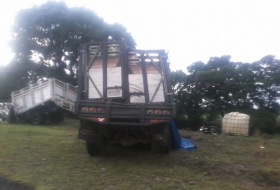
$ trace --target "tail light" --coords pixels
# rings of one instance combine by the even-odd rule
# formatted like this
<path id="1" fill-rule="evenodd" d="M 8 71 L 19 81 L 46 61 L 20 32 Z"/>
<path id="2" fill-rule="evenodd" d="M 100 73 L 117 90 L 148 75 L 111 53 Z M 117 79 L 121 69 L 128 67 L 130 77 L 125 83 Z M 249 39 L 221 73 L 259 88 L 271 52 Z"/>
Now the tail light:
<path id="1" fill-rule="evenodd" d="M 161 110 L 157 109 L 156 111 L 155 109 L 155 114 L 161 114 Z"/>
<path id="2" fill-rule="evenodd" d="M 158 109 L 154 110 L 150 109 L 151 110 L 147 110 L 147 114 L 154 114 L 158 115 L 162 114 L 165 115 L 169 115 L 170 113 L 170 111 L 168 110 L 164 110 Z"/>
<path id="3" fill-rule="evenodd" d="M 106 110 L 102 107 L 82 107 L 81 110 L 83 112 L 89 112 L 87 111 L 92 112 L 97 112 L 102 113 Z"/>

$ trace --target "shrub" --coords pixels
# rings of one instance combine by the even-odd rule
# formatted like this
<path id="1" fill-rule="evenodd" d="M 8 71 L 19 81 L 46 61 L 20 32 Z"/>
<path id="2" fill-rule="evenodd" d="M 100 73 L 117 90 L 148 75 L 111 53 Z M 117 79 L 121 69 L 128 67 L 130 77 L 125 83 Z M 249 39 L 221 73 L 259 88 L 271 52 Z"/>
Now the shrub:
<path id="1" fill-rule="evenodd" d="M 276 120 L 278 116 L 277 114 L 270 111 L 271 110 L 263 109 L 258 109 L 251 113 L 250 118 L 250 134 L 256 133 L 257 131 L 261 133 L 265 133 L 272 134 L 276 133 L 279 129 L 277 129 Z"/>

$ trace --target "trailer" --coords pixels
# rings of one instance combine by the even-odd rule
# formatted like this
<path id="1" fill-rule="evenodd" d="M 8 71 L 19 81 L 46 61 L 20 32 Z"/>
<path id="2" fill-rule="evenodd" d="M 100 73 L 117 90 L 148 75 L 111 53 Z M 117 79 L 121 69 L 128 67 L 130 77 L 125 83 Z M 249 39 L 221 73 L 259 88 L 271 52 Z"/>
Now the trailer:
<path id="1" fill-rule="evenodd" d="M 10 122 L 30 122 L 36 125 L 41 124 L 45 122 L 58 122 L 63 120 L 63 114 L 64 110 L 74 113 L 75 103 L 77 98 L 76 87 L 53 78 L 50 78 L 31 85 L 27 87 L 11 93 L 12 105 L 10 110 L 9 117 Z"/>
<path id="2" fill-rule="evenodd" d="M 157 153 L 169 153 L 171 147 L 169 126 L 171 121 L 176 117 L 176 111 L 173 94 L 169 77 L 169 66 L 167 53 L 163 50 L 139 50 L 127 47 L 124 41 L 112 42 L 88 43 L 80 45 L 77 98 L 75 112 L 80 117 L 80 126 L 78 134 L 78 138 L 86 141 L 86 150 L 90 156 L 95 156 L 104 153 L 107 145 L 114 144 L 121 144 L 125 146 L 131 146 L 138 143 L 150 143 L 152 152 Z"/>

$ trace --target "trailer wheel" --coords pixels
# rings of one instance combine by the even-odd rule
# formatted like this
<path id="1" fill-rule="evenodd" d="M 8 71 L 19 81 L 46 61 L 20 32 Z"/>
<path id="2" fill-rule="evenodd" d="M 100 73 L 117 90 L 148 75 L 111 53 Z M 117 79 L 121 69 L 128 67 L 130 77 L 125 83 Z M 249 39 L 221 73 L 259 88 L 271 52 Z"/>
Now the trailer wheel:
<path id="1" fill-rule="evenodd" d="M 16 114 L 15 116 L 15 111 L 13 106 L 11 106 L 9 110 L 9 112 L 7 118 L 8 123 L 16 123 L 17 121 Z"/>
<path id="2" fill-rule="evenodd" d="M 90 141 L 86 141 L 86 149 L 89 155 L 93 157 L 93 156 L 97 156 L 101 154 L 102 152 L 102 150 L 101 145 L 95 142 Z"/>
<path id="3" fill-rule="evenodd" d="M 41 124 L 42 122 L 42 117 L 40 113 L 33 113 L 31 119 L 32 124 L 37 125 Z"/>

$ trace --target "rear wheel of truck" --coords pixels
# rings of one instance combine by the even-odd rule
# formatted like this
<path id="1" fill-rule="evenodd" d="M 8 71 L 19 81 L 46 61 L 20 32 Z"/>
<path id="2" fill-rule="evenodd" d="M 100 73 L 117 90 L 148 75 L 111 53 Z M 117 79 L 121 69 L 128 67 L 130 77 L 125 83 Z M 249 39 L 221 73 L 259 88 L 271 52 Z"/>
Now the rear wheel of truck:
<path id="1" fill-rule="evenodd" d="M 97 156 L 101 154 L 102 153 L 102 149 L 101 145 L 95 142 L 90 141 L 86 141 L 86 149 L 89 155 L 93 157 L 93 156 Z"/>
<path id="2" fill-rule="evenodd" d="M 165 123 L 158 127 L 157 131 L 156 129 L 156 134 L 162 136 L 162 139 L 154 139 L 151 144 L 151 148 L 153 153 L 160 154 L 168 154 L 170 152 L 171 148 L 171 141 L 170 136 L 169 123 Z"/>
<path id="3" fill-rule="evenodd" d="M 16 114 L 15 116 L 15 111 L 13 106 L 11 106 L 9 110 L 9 112 L 7 118 L 8 123 L 16 123 L 17 121 Z"/>

